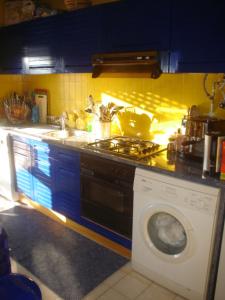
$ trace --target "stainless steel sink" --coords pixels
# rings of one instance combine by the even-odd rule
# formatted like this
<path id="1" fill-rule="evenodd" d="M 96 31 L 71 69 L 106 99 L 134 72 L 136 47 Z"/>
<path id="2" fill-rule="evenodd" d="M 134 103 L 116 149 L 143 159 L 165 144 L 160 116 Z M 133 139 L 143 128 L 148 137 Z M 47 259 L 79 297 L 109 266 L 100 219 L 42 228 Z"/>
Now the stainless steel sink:
<path id="1" fill-rule="evenodd" d="M 44 135 L 44 136 L 52 138 L 59 140 L 63 139 L 67 139 L 68 137 L 73 136 L 73 133 L 67 130 L 55 130 L 57 131 L 52 131 L 45 134 Z"/>
<path id="2" fill-rule="evenodd" d="M 71 130 L 56 130 L 43 134 L 43 137 L 52 139 L 57 140 L 63 140 L 69 143 L 71 142 L 74 143 L 74 141 L 77 145 L 79 143 L 82 144 L 86 144 L 90 142 L 93 142 L 93 136 L 89 132 L 78 130 L 73 130 L 69 129 Z"/>

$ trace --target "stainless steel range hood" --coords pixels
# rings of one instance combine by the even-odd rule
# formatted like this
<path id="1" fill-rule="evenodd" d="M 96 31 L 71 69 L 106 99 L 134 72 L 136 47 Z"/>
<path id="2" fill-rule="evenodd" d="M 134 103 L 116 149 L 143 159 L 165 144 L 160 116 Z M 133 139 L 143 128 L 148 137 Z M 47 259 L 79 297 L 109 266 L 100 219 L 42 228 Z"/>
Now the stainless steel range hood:
<path id="1" fill-rule="evenodd" d="M 142 52 L 128 52 L 110 53 L 106 53 L 93 55 L 92 60 L 93 72 L 91 77 L 96 78 L 100 76 L 105 77 L 148 77 L 156 79 L 161 75 L 162 71 L 160 67 L 160 53 L 157 51 L 146 51 Z"/>

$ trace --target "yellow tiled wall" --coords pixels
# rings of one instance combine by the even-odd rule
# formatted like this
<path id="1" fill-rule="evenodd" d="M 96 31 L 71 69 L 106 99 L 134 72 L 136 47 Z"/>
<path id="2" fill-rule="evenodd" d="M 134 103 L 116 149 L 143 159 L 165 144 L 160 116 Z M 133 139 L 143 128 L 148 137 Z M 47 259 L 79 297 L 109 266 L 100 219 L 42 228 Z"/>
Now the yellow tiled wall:
<path id="1" fill-rule="evenodd" d="M 158 133 L 163 133 L 166 129 L 172 131 L 180 126 L 182 117 L 186 114 L 188 107 L 194 104 L 199 106 L 201 113 L 205 114 L 209 112 L 210 102 L 205 93 L 203 87 L 203 82 L 204 74 L 163 74 L 159 79 L 137 78 L 102 78 L 92 79 L 91 74 L 63 74 L 19 76 L 20 75 L 0 76 L 0 96 L 1 98 L 11 91 L 23 92 L 27 91 L 31 91 L 36 88 L 47 89 L 49 93 L 49 101 L 48 114 L 53 115 L 59 115 L 64 111 L 69 112 L 83 110 L 88 106 L 88 95 L 92 94 L 96 102 L 107 102 L 111 101 L 128 107 L 136 107 L 130 111 L 145 113 L 151 116 L 152 122 L 151 127 L 157 129 Z M 209 74 L 207 82 L 207 87 L 210 93 L 213 81 L 221 77 L 221 74 Z M 216 115 L 225 119 L 225 111 L 220 109 L 216 103 Z M 222 97 L 218 95 L 218 101 Z"/>
<path id="2" fill-rule="evenodd" d="M 106 102 L 112 101 L 127 106 L 133 106 L 145 113 L 149 114 L 152 118 L 152 128 L 156 127 L 158 131 L 163 133 L 166 129 L 171 128 L 170 133 L 180 126 L 182 118 L 187 111 L 188 107 L 194 104 L 198 105 L 202 113 L 208 113 L 210 102 L 203 90 L 203 82 L 204 74 L 164 74 L 157 80 L 145 78 L 132 79 L 126 78 L 102 78 L 92 79 L 90 74 L 58 74 L 54 75 L 23 76 L 23 88 L 25 91 L 37 88 L 44 88 L 49 90 L 49 114 L 58 115 L 64 111 L 71 112 L 75 109 L 78 111 L 88 106 L 88 95 L 92 94 L 96 102 Z M 207 82 L 207 87 L 210 92 L 213 80 L 217 79 L 222 75 L 218 74 L 209 74 Z M 216 114 L 221 117 L 225 118 L 225 112 L 217 107 Z"/>

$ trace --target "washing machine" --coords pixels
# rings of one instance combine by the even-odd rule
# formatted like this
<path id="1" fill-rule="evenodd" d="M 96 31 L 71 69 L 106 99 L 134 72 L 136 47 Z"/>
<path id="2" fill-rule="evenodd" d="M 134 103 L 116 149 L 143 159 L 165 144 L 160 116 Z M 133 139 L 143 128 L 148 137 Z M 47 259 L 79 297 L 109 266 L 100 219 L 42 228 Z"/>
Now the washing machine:
<path id="1" fill-rule="evenodd" d="M 207 287 L 214 243 L 215 232 L 220 195 L 220 189 L 175 178 L 171 176 L 159 174 L 145 169 L 136 168 L 134 184 L 133 238 L 132 241 L 132 265 L 134 269 L 159 284 L 184 297 L 191 300 L 206 300 Z"/>

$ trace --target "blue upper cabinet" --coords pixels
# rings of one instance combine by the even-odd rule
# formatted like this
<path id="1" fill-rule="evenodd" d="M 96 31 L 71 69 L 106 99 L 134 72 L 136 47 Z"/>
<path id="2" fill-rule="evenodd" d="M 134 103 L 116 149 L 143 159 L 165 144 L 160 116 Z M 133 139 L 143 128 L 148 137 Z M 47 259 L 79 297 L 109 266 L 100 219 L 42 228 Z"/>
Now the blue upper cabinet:
<path id="1" fill-rule="evenodd" d="M 60 24 L 62 17 L 61 15 L 38 19 L 26 23 L 26 28 L 24 31 L 24 66 L 26 74 L 45 74 L 58 73 L 63 72 L 61 54 L 59 48 L 59 37 L 61 33 L 61 29 Z"/>
<path id="2" fill-rule="evenodd" d="M 205 1 L 201 0 L 197 1 L 185 1 L 173 0 L 172 32 L 171 51 L 171 59 L 170 72 L 225 72 L 225 40 L 224 36 L 225 32 L 225 20 L 224 16 L 225 8 L 225 1 L 217 1 L 209 0 Z"/>
<path id="3" fill-rule="evenodd" d="M 10 74 L 23 73 L 24 71 L 24 63 L 23 59 L 24 55 L 24 24 L 17 24 L 19 25 L 15 25 L 6 27 L 0 29 L 0 38 L 1 42 L 0 55 L 0 73 L 3 74 Z"/>
<path id="4" fill-rule="evenodd" d="M 224 37 L 225 27 L 224 13 L 225 9 L 225 1 L 220 0 L 216 1 L 210 0 L 205 1 L 153 0 L 122 0 L 113 3 L 93 6 L 88 8 L 22 23 L 0 29 L 1 48 L 0 53 L 0 73 L 17 73 L 36 74 L 72 72 L 92 72 L 91 59 L 92 55 L 97 53 L 156 50 L 160 51 L 162 60 L 161 67 L 164 72 L 225 72 L 225 41 Z"/>
<path id="5" fill-rule="evenodd" d="M 61 25 L 62 34 L 60 35 L 59 40 L 58 48 L 62 56 L 64 69 L 64 72 L 90 72 L 92 68 L 91 67 L 91 57 L 92 55 L 101 51 L 101 31 L 102 29 L 101 24 L 102 10 L 102 6 L 93 6 L 95 7 L 85 9 L 77 10 L 69 13 L 65 13 L 62 18 L 60 25 Z"/>
<path id="6" fill-rule="evenodd" d="M 108 52 L 119 51 L 134 51 L 155 50 L 168 51 L 170 46 L 171 8 L 171 1 L 165 0 L 160 0 L 156 1 L 146 0 L 138 1 L 131 0 L 127 1 L 116 2 L 103 6 L 104 10 L 103 17 L 104 21 L 103 36 L 103 43 L 102 48 Z"/>

